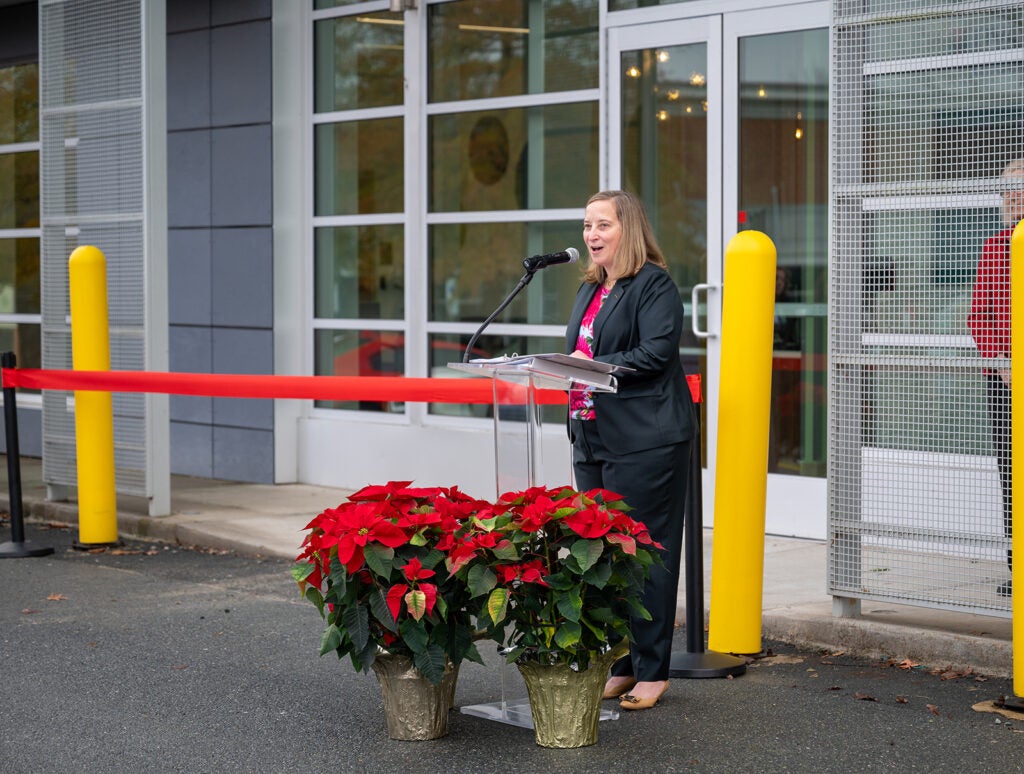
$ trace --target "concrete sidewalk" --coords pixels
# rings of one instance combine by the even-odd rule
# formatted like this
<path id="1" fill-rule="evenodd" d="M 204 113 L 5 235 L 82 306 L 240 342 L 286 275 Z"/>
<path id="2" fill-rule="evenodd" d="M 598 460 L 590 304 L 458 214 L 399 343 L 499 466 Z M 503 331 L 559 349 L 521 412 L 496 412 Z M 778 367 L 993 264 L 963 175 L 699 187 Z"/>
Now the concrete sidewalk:
<path id="1" fill-rule="evenodd" d="M 801 646 L 880 658 L 905 659 L 934 668 L 971 669 L 981 674 L 1012 677 L 1011 619 L 864 601 L 860 618 L 834 618 L 832 599 L 826 592 L 826 546 L 824 542 L 766 536 L 762 608 L 762 637 Z M 306 524 L 320 511 L 341 502 L 349 491 L 303 484 L 261 485 L 173 476 L 171 487 L 172 515 L 165 517 L 149 517 L 147 503 L 139 498 L 118 498 L 118 529 L 121 536 L 290 559 L 297 555 Z M 77 505 L 73 502 L 47 502 L 40 459 L 21 459 L 22 496 L 26 525 L 26 540 L 45 545 L 45 535 L 33 529 L 33 523 L 48 522 L 77 525 Z M 704 530 L 705 613 L 710 602 L 712 530 Z M 0 508 L 9 509 L 6 456 L 2 461 Z M 678 621 L 685 622 L 685 592 L 680 587 Z M 0 542 L 7 539 L 6 529 L 0 533 Z"/>

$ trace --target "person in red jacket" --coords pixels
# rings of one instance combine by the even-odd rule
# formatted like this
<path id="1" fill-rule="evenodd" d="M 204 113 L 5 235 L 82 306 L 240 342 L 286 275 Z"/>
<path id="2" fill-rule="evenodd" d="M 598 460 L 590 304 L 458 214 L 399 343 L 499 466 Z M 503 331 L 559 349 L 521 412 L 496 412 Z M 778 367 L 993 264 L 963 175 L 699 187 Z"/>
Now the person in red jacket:
<path id="1" fill-rule="evenodd" d="M 985 374 L 993 447 L 997 459 L 1002 495 L 1004 530 L 1006 536 L 1011 538 L 1011 440 L 1010 301 L 1010 242 L 1013 229 L 1024 217 L 1024 159 L 1016 159 L 1005 167 L 1002 178 L 1013 181 L 1014 189 L 1002 192 L 1002 219 L 1007 228 L 987 239 L 983 246 L 979 260 L 968 318 L 968 325 L 980 356 L 986 361 Z M 1012 582 L 1006 581 L 997 586 L 997 594 L 1011 596 Z M 1012 549 L 1007 551 L 1007 563 L 1012 569 Z"/>

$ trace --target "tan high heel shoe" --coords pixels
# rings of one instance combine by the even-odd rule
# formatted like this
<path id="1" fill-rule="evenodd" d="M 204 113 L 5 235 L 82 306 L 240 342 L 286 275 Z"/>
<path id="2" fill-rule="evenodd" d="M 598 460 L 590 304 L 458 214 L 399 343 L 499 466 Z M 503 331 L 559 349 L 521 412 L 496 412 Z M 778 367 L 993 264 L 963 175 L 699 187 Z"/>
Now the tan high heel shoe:
<path id="1" fill-rule="evenodd" d="M 630 678 L 612 688 L 608 688 L 607 683 L 602 696 L 602 699 L 608 699 L 619 698 L 628 692 L 636 683 L 635 678 Z"/>
<path id="2" fill-rule="evenodd" d="M 662 689 L 656 696 L 645 698 L 637 697 L 627 693 L 621 697 L 620 708 L 624 710 L 641 710 L 651 708 L 657 704 L 661 697 L 668 689 L 669 683 L 666 681 Z"/>

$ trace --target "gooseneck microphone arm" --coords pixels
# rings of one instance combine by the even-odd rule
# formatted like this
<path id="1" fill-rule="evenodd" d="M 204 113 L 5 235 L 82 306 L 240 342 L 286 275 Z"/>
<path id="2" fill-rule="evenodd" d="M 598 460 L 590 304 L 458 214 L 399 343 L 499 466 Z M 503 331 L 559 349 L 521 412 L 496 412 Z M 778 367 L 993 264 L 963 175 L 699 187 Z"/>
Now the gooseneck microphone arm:
<path id="1" fill-rule="evenodd" d="M 563 263 L 573 263 L 578 260 L 579 254 L 575 248 L 569 247 L 562 251 L 545 255 L 537 255 L 523 260 L 522 264 L 526 272 L 517 285 L 493 312 L 484 321 L 471 338 L 463 356 L 463 363 L 469 362 L 471 352 L 483 331 L 508 305 L 514 298 L 532 279 L 536 272 L 548 266 Z"/>
<path id="2" fill-rule="evenodd" d="M 486 327 L 502 312 L 521 290 L 531 281 L 537 269 L 528 269 L 516 286 L 499 305 L 484 321 L 476 331 L 471 338 L 464 353 L 462 362 L 466 363 L 469 362 L 471 352 L 477 341 Z"/>

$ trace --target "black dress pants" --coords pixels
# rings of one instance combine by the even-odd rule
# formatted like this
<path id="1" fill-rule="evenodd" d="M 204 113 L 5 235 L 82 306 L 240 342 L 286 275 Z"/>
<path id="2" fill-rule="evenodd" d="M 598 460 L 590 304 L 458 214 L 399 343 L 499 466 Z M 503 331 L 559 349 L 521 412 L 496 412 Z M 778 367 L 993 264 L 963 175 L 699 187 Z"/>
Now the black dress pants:
<path id="1" fill-rule="evenodd" d="M 602 439 L 594 421 L 572 420 L 573 439 L 573 464 L 577 488 L 582 491 L 603 488 L 620 494 L 631 508 L 629 515 L 646 526 L 653 539 L 662 544 L 664 566 L 653 567 L 641 600 L 652 617 L 650 622 L 634 616 L 630 621 L 630 654 L 613 664 L 611 675 L 633 676 L 639 681 L 668 680 L 677 603 L 690 449 L 689 441 L 626 454 L 615 451 L 615 439 Z"/>

